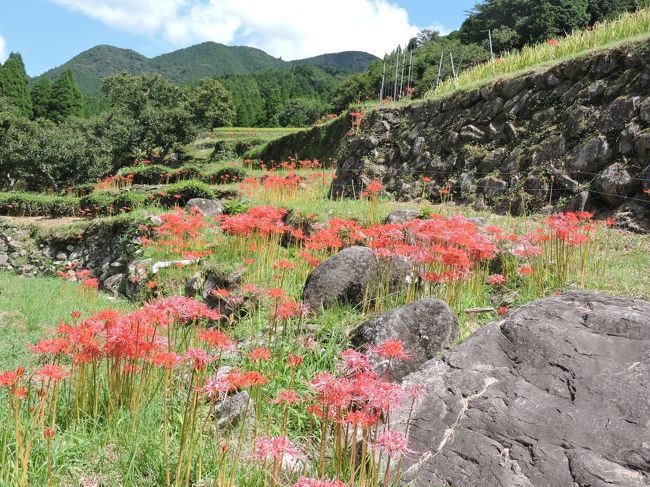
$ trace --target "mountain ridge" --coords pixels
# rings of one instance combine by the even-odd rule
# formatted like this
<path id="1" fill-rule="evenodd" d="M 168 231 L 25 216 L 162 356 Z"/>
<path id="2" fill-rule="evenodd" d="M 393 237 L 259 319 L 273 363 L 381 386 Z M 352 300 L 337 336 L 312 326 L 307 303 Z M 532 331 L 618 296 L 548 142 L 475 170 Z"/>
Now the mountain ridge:
<path id="1" fill-rule="evenodd" d="M 149 58 L 131 49 L 102 44 L 90 48 L 78 54 L 65 63 L 32 78 L 32 83 L 44 76 L 54 79 L 66 69 L 70 69 L 82 93 L 91 96 L 99 96 L 102 78 L 126 71 L 132 74 L 141 74 L 147 72 L 158 73 L 175 83 L 181 84 L 190 83 L 205 78 L 219 77 L 230 74 L 248 74 L 275 68 L 288 68 L 302 64 L 314 65 L 333 72 L 353 73 L 365 70 L 370 63 L 378 58 L 371 54 L 360 51 L 344 51 L 336 53 L 329 53 L 303 59 L 287 61 L 272 56 L 260 49 L 247 46 L 229 46 L 214 42 L 208 41 Z"/>

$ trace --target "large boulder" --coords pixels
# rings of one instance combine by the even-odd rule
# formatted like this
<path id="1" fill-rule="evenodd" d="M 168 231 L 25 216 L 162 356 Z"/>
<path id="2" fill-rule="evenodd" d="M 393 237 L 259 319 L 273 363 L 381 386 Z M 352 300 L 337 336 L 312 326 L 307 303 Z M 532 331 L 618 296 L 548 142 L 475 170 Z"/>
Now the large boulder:
<path id="1" fill-rule="evenodd" d="M 417 372 L 406 377 L 404 385 L 425 384 L 428 390 L 412 412 L 409 447 L 419 454 L 409 456 L 404 466 L 403 484 L 415 486 L 447 485 L 453 487 L 577 487 L 638 487 L 650 485 L 650 302 L 577 291 L 527 304 L 482 328 L 464 343 L 448 352 L 442 358 L 429 361 Z M 391 416 L 391 426 L 403 428 L 409 411 Z"/>
<path id="2" fill-rule="evenodd" d="M 334 306 L 338 303 L 342 303 L 357 306 L 363 302 L 369 285 L 376 286 L 385 280 L 384 272 L 390 272 L 389 281 L 389 290 L 394 291 L 407 284 L 412 277 L 412 265 L 405 259 L 394 259 L 389 263 L 379 259 L 370 248 L 358 246 L 352 246 L 342 250 L 337 254 L 323 262 L 310 273 L 305 284 L 302 295 L 302 300 L 313 311 Z M 374 293 L 368 292 L 369 297 Z"/>
<path id="3" fill-rule="evenodd" d="M 638 180 L 630 176 L 625 165 L 621 163 L 616 163 L 611 165 L 596 176 L 595 184 L 598 195 L 601 199 L 613 206 L 620 204 L 629 196 L 639 189 L 640 185 Z"/>
<path id="4" fill-rule="evenodd" d="M 186 204 L 187 208 L 196 208 L 200 214 L 206 217 L 212 217 L 217 216 L 222 214 L 224 210 L 223 204 L 218 200 L 209 199 L 203 198 L 194 198 L 189 200 Z"/>
<path id="5" fill-rule="evenodd" d="M 608 144 L 607 139 L 603 136 L 599 136 L 591 139 L 578 149 L 574 156 L 567 161 L 566 166 L 573 174 L 583 174 L 590 175 L 596 172 L 606 165 L 611 156 L 611 149 Z"/>
<path id="6" fill-rule="evenodd" d="M 393 309 L 382 315 L 365 323 L 355 330 L 352 335 L 352 342 L 355 347 L 363 349 L 379 345 L 389 340 L 401 340 L 410 355 L 408 359 L 394 362 L 390 364 L 390 380 L 399 381 L 408 374 L 416 371 L 425 362 L 435 357 L 438 353 L 452 345 L 459 333 L 459 326 L 457 317 L 445 302 L 438 299 L 429 298 L 413 302 L 404 306 Z M 376 370 L 383 373 L 389 364 L 377 361 Z"/>

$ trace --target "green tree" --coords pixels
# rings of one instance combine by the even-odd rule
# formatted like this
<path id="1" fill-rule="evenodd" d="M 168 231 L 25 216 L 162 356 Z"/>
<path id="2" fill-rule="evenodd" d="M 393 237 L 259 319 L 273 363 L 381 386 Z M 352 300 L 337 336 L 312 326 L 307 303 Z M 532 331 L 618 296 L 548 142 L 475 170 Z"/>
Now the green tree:
<path id="1" fill-rule="evenodd" d="M 34 84 L 31 90 L 31 94 L 33 109 L 33 118 L 48 118 L 50 115 L 50 106 L 52 98 L 52 83 L 48 77 L 42 76 L 36 84 Z"/>
<path id="2" fill-rule="evenodd" d="M 133 162 L 135 158 L 163 159 L 174 149 L 193 140 L 197 132 L 186 92 L 181 88 L 169 82 L 159 75 L 150 73 L 136 76 L 123 73 L 106 79 L 102 82 L 102 92 L 113 111 L 104 115 L 100 124 L 102 135 L 110 145 L 113 156 L 113 165 L 114 169 Z"/>
<path id="3" fill-rule="evenodd" d="M 220 82 L 214 79 L 203 79 L 195 86 L 190 91 L 190 105 L 195 123 L 201 126 L 213 128 L 232 125 L 235 120 L 235 107 L 231 95 Z"/>
<path id="4" fill-rule="evenodd" d="M 264 114 L 264 103 L 256 79 L 249 75 L 231 75 L 225 77 L 220 80 L 226 89 L 230 92 L 234 102 L 236 113 L 234 124 L 241 127 L 252 127 L 257 126 L 263 122 Z"/>
<path id="5" fill-rule="evenodd" d="M 52 94 L 49 113 L 49 118 L 56 122 L 61 122 L 66 119 L 73 116 L 81 116 L 83 108 L 82 103 L 82 96 L 70 70 L 65 70 L 55 81 L 52 87 Z"/>
<path id="6" fill-rule="evenodd" d="M 32 113 L 32 104 L 29 87 L 29 78 L 26 73 L 24 64 L 21 55 L 18 53 L 12 52 L 6 61 L 0 68 L 0 95 L 9 98 L 18 108 L 20 114 L 27 117 L 31 117 Z"/>

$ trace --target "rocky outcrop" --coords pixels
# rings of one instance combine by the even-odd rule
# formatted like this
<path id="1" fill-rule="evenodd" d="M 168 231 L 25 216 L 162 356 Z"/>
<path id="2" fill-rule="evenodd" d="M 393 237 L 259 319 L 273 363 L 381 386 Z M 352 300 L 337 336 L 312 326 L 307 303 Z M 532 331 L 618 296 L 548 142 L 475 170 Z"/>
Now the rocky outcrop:
<path id="1" fill-rule="evenodd" d="M 52 234 L 35 232 L 33 228 L 0 222 L 0 269 L 28 276 L 43 274 L 54 274 L 70 269 L 76 270 L 90 269 L 99 282 L 101 288 L 111 294 L 118 295 L 135 296 L 139 289 L 139 283 L 146 277 L 145 262 L 141 262 L 143 252 L 137 239 L 140 221 L 114 222 L 94 222 L 75 233 Z"/>
<path id="2" fill-rule="evenodd" d="M 459 325 L 457 317 L 445 302 L 438 299 L 429 298 L 416 301 L 401 307 L 393 309 L 365 323 L 355 330 L 352 335 L 352 342 L 355 347 L 365 349 L 373 347 L 390 340 L 400 340 L 409 354 L 408 359 L 396 361 L 390 364 L 390 380 L 399 381 L 406 375 L 419 369 L 422 364 L 451 345 L 459 336 Z M 385 371 L 389 364 L 383 361 L 374 364 L 374 370 L 383 376 Z"/>
<path id="3" fill-rule="evenodd" d="M 470 91 L 457 92 L 445 98 L 416 102 L 407 106 L 372 110 L 363 120 L 359 134 L 350 140 L 340 155 L 337 173 L 331 188 L 332 197 L 359 195 L 371 179 L 381 179 L 386 191 L 400 201 L 424 197 L 437 202 L 450 190 L 448 198 L 468 202 L 481 198 L 493 209 L 518 213 L 542 209 L 550 204 L 560 210 L 577 194 L 590 190 L 593 209 L 606 211 L 637 198 L 650 205 L 650 200 L 640 189 L 650 154 L 650 73 L 650 44 L 647 40 L 557 64 L 544 72 L 533 72 L 515 78 L 503 79 Z"/>
<path id="4" fill-rule="evenodd" d="M 364 302 L 365 297 L 370 301 L 375 294 L 376 286 L 386 285 L 393 291 L 406 286 L 412 276 L 412 265 L 405 259 L 394 259 L 389 263 L 383 263 L 368 247 L 354 246 L 343 249 L 337 254 L 323 262 L 310 273 L 305 284 L 302 295 L 303 302 L 313 311 L 318 311 L 323 308 L 333 307 L 338 303 L 356 306 Z"/>
<path id="5" fill-rule="evenodd" d="M 403 485 L 423 486 L 442 485 L 453 487 L 557 487 L 561 486 L 620 487 L 650 486 L 650 302 L 617 298 L 591 292 L 571 292 L 525 305 L 509 313 L 501 320 L 484 326 L 464 343 L 444 354 L 442 358 L 429 361 L 417 372 L 406 377 L 404 384 L 425 384 L 428 391 L 413 411 L 410 429 L 410 448 L 416 452 L 406 461 Z M 391 417 L 391 423 L 405 425 L 406 411 L 401 418 Z"/>

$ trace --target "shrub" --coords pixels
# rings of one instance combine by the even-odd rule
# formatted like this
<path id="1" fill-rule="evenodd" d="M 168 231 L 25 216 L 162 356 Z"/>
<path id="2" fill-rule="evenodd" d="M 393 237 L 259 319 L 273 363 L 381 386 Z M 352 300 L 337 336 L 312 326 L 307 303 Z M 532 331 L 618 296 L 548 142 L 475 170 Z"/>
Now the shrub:
<path id="1" fill-rule="evenodd" d="M 124 167 L 117 174 L 121 176 L 126 176 L 133 173 L 133 184 L 167 184 L 174 176 L 175 171 L 163 165 L 154 164 L 152 165 L 144 165 Z"/>
<path id="2" fill-rule="evenodd" d="M 247 172 L 243 168 L 235 167 L 224 167 L 211 172 L 204 174 L 201 179 L 206 182 L 213 184 L 225 184 L 239 182 L 243 181 L 247 176 Z"/>
<path id="3" fill-rule="evenodd" d="M 79 198 L 72 196 L 58 196 L 43 194 L 20 192 L 11 192 L 7 193 L 0 193 L 0 215 L 17 216 L 46 216 L 54 218 L 65 216 L 73 216 L 79 213 Z"/>
<path id="4" fill-rule="evenodd" d="M 158 193 L 160 202 L 164 205 L 170 206 L 179 205 L 183 205 L 192 198 L 202 198 L 211 199 L 215 198 L 215 193 L 209 185 L 199 180 L 186 180 L 168 186 L 162 191 Z"/>

